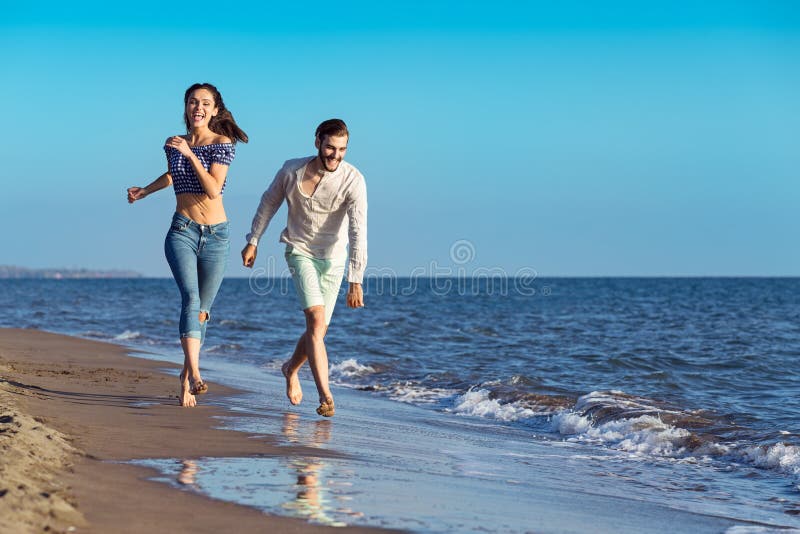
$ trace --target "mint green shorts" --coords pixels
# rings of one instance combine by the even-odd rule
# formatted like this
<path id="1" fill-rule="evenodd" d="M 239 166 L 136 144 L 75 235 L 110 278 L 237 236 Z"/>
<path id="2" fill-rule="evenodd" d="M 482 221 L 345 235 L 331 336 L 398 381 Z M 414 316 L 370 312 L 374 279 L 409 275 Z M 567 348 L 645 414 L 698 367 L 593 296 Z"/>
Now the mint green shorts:
<path id="1" fill-rule="evenodd" d="M 302 309 L 305 310 L 313 306 L 324 306 L 326 326 L 330 322 L 339 292 L 344 274 L 346 258 L 318 259 L 297 251 L 292 245 L 287 245 L 285 255 L 286 261 L 293 279 L 296 292 L 301 301 Z"/>

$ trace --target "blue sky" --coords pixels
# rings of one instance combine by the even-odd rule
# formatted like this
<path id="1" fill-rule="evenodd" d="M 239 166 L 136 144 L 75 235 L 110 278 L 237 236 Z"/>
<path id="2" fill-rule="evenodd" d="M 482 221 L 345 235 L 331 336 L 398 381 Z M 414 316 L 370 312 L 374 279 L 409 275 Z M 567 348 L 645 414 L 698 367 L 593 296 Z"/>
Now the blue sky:
<path id="1" fill-rule="evenodd" d="M 264 6 L 200 2 L 165 5 L 142 2 L 122 8 L 100 3 L 9 5 L 0 23 L 3 72 L 0 93 L 6 125 L 1 151 L 5 191 L 0 200 L 5 226 L 0 263 L 37 267 L 125 268 L 153 276 L 169 276 L 161 245 L 175 202 L 170 190 L 130 207 L 125 201 L 126 187 L 146 184 L 164 171 L 163 140 L 182 131 L 182 91 L 196 80 L 215 83 L 251 141 L 238 147 L 224 198 L 234 237 L 228 276 L 247 276 L 237 258 L 260 195 L 284 160 L 313 152 L 313 129 L 322 119 L 345 118 L 352 132 L 348 159 L 366 174 L 370 200 L 370 265 L 407 274 L 417 267 L 449 266 L 452 243 L 469 240 L 475 255 L 463 268 L 535 269 L 542 276 L 653 275 L 800 275 L 798 204 L 800 197 L 800 6 L 795 2 L 429 2 L 391 3 L 352 2 Z M 282 210 L 263 239 L 259 257 L 283 258 L 277 240 L 286 218 Z"/>

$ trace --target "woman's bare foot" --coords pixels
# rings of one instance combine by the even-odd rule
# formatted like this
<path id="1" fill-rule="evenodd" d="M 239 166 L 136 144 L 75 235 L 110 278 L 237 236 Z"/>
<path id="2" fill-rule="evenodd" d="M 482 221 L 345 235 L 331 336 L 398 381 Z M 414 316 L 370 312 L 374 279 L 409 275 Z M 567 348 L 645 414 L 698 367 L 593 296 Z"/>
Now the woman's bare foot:
<path id="1" fill-rule="evenodd" d="M 286 381 L 286 392 L 291 404 L 296 405 L 300 404 L 303 395 L 297 372 L 289 374 L 288 369 L 289 361 L 282 365 L 281 369 Z"/>
<path id="2" fill-rule="evenodd" d="M 184 407 L 192 407 L 196 406 L 196 401 L 195 397 L 191 392 L 191 388 L 190 383 L 187 376 L 182 372 L 179 376 L 181 386 L 181 390 L 179 398 L 180 405 Z"/>

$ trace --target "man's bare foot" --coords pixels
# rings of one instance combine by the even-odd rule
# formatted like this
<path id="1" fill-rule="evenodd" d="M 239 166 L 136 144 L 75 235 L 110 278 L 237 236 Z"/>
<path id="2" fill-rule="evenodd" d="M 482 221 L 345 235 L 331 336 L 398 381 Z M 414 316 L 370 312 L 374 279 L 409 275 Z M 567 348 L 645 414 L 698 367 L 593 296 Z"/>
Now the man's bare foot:
<path id="1" fill-rule="evenodd" d="M 333 398 L 329 395 L 328 395 L 320 399 L 320 405 L 316 410 L 318 414 L 324 417 L 332 417 L 335 413 L 335 409 L 334 402 Z"/>
<path id="2" fill-rule="evenodd" d="M 195 397 L 191 392 L 191 388 L 190 383 L 187 377 L 182 373 L 179 377 L 181 385 L 181 390 L 179 398 L 180 405 L 184 407 L 196 407 L 196 401 Z"/>
<path id="3" fill-rule="evenodd" d="M 288 369 L 289 361 L 282 365 L 281 369 L 286 381 L 286 392 L 291 404 L 296 405 L 300 404 L 303 395 L 297 372 L 289 374 Z"/>

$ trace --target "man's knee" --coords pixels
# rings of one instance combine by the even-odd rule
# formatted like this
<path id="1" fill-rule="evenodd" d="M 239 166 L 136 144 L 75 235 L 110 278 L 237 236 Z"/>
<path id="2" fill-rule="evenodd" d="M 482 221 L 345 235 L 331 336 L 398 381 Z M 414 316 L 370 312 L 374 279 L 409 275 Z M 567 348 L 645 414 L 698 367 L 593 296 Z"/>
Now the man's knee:
<path id="1" fill-rule="evenodd" d="M 306 318 L 307 327 L 306 334 L 315 337 L 324 337 L 326 329 L 325 318 L 325 310 L 323 305 L 309 307 L 304 311 Z"/>

